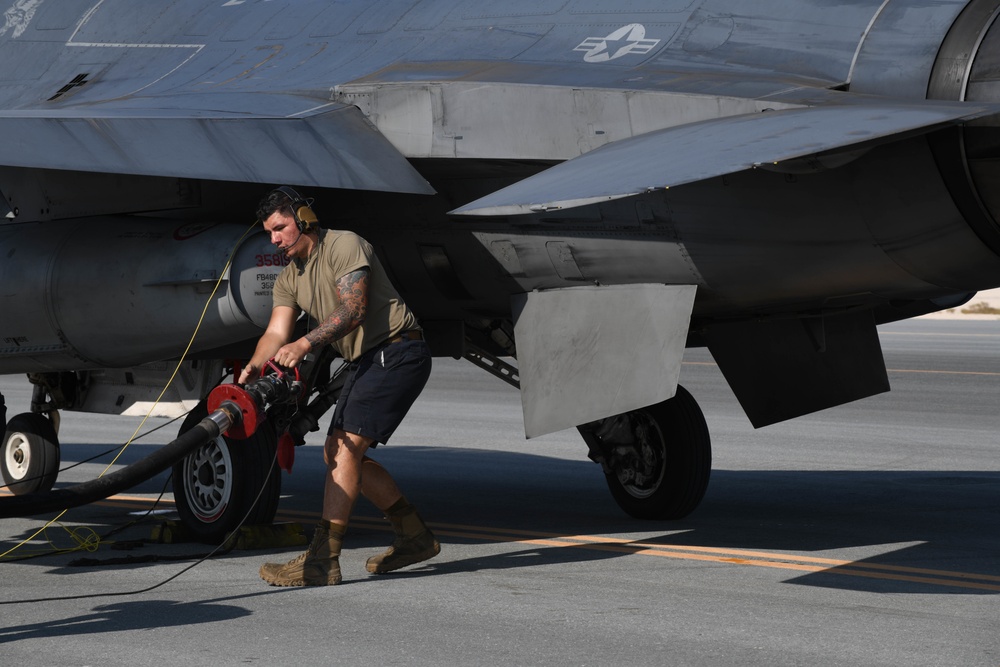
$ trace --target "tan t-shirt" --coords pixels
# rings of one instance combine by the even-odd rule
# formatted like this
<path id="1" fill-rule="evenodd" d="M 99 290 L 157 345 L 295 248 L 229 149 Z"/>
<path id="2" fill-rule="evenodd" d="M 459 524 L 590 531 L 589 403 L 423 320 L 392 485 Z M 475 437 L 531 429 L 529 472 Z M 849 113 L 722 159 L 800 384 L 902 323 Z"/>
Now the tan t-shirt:
<path id="1" fill-rule="evenodd" d="M 273 306 L 288 306 L 307 313 L 311 320 L 309 330 L 325 320 L 341 305 L 336 293 L 336 282 L 345 275 L 366 267 L 370 270 L 367 315 L 363 324 L 355 330 L 331 344 L 345 360 L 354 360 L 373 347 L 405 331 L 419 328 L 416 317 L 403 302 L 369 243 L 351 231 L 319 230 L 318 244 L 306 260 L 297 259 L 285 267 L 276 280 L 273 292 Z"/>

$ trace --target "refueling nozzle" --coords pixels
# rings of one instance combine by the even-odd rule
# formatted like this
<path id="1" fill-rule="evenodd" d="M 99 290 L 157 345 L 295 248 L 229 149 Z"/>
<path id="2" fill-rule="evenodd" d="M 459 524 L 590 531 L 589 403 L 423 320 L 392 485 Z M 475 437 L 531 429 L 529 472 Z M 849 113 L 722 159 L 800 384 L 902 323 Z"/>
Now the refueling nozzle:
<path id="1" fill-rule="evenodd" d="M 266 418 L 267 413 L 273 406 L 297 403 L 306 393 L 305 384 L 301 381 L 298 368 L 293 369 L 294 374 L 278 366 L 273 359 L 266 363 L 260 378 L 243 386 L 234 383 L 219 385 L 209 394 L 207 401 L 208 411 L 213 412 L 228 402 L 242 413 L 242 420 L 234 420 L 234 424 L 224 434 L 236 439 L 246 439 L 253 435 L 259 426 Z"/>

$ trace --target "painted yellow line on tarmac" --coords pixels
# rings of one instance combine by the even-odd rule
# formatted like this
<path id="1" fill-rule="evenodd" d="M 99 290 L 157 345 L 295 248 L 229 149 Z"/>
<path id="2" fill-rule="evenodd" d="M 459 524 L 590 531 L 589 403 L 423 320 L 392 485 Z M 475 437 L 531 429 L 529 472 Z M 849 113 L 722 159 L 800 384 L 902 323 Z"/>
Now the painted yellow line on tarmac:
<path id="1" fill-rule="evenodd" d="M 913 369 L 898 369 L 888 368 L 886 372 L 897 373 L 938 374 L 956 375 L 965 376 L 979 376 L 1000 377 L 1000 372 L 986 372 L 947 370 Z M 716 367 L 719 365 L 714 362 L 702 362 L 684 361 L 682 365 L 701 366 L 709 366 Z"/>
<path id="2" fill-rule="evenodd" d="M 641 542 L 595 536 L 565 536 L 555 535 L 544 538 L 528 538 L 442 529 L 433 524 L 436 534 L 448 536 L 513 542 L 546 546 L 586 548 L 596 550 L 697 561 L 756 566 L 816 573 L 823 573 L 902 581 L 981 590 L 1000 591 L 1000 581 L 1000 577 L 959 572 L 820 558 L 787 554 L 760 552 L 748 552 L 741 550 Z"/>
<path id="3" fill-rule="evenodd" d="M 1000 576 L 869 562 L 735 548 L 661 543 L 597 535 L 569 535 L 528 530 L 429 522 L 436 535 L 489 542 L 499 542 L 559 548 L 580 548 L 600 551 L 734 565 L 740 565 L 907 582 L 938 586 L 1000 592 Z M 156 499 L 140 496 L 116 495 L 96 504 L 107 506 L 135 508 L 148 507 Z M 353 516 L 352 526 L 369 529 L 389 531 L 391 526 L 383 518 L 368 516 Z M 316 511 L 279 510 L 276 521 L 318 520 L 320 516 Z M 159 502 L 173 504 L 173 499 L 162 498 Z"/>
<path id="4" fill-rule="evenodd" d="M 125 507 L 133 509 L 148 509 L 149 506 L 157 502 L 157 498 L 139 496 L 119 495 L 114 495 L 106 499 L 97 501 L 89 504 L 107 507 Z M 171 508 L 176 504 L 172 497 L 165 496 L 159 499 L 158 504 L 168 504 Z M 0 489 L 0 497 L 12 497 L 16 495 L 4 489 Z"/>
<path id="5" fill-rule="evenodd" d="M 982 333 L 932 332 L 906 332 L 879 330 L 879 336 L 898 336 L 921 337 L 963 338 L 999 338 L 1000 334 L 994 333 Z"/>
<path id="6" fill-rule="evenodd" d="M 886 564 L 740 549 L 657 543 L 594 535 L 565 535 L 525 530 L 438 523 L 430 522 L 430 526 L 438 536 L 552 547 L 569 547 L 611 552 L 725 564 L 755 566 L 806 572 L 860 577 L 1000 592 L 1000 576 Z M 352 525 L 377 530 L 391 530 L 386 520 L 373 517 L 352 516 Z M 280 512 L 290 518 L 318 518 L 318 514 L 309 512 Z"/>
<path id="7" fill-rule="evenodd" d="M 163 504 L 174 506 L 175 502 L 173 498 L 165 496 L 159 499 L 139 496 L 115 495 L 101 501 L 97 501 L 93 504 L 104 506 L 120 506 L 123 504 L 132 504 L 144 508 L 154 503 Z"/>
<path id="8" fill-rule="evenodd" d="M 971 376 L 990 376 L 995 377 L 1000 376 L 1000 372 L 985 372 L 965 371 L 943 370 L 906 369 L 887 369 L 888 372 L 901 373 L 941 374 Z"/>

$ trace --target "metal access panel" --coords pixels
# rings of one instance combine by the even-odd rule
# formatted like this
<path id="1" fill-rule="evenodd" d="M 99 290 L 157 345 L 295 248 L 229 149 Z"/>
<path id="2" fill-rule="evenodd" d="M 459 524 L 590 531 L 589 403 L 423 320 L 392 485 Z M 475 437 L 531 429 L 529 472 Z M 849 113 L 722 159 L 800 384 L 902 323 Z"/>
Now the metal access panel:
<path id="1" fill-rule="evenodd" d="M 530 438 L 651 405 L 672 397 L 676 390 L 696 289 L 693 285 L 636 284 L 630 285 L 578 287 L 532 292 L 514 297 L 515 333 L 526 437 Z"/>

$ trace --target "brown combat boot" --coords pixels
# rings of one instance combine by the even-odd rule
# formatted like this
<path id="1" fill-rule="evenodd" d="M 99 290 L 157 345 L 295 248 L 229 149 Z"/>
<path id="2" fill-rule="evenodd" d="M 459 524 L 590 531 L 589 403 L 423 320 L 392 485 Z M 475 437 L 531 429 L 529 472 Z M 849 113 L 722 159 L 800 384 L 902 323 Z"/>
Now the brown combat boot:
<path id="1" fill-rule="evenodd" d="M 346 527 L 323 520 L 318 524 L 311 543 L 306 552 L 285 564 L 273 563 L 266 563 L 260 567 L 260 577 L 272 586 L 322 586 L 339 584 L 342 579 L 339 563 L 339 556 Z"/>
<path id="2" fill-rule="evenodd" d="M 405 499 L 401 499 L 386 511 L 386 517 L 392 524 L 396 537 L 389 549 L 383 553 L 368 559 L 366 565 L 368 572 L 378 574 L 385 573 L 432 558 L 440 552 L 440 545 L 414 508 Z"/>

